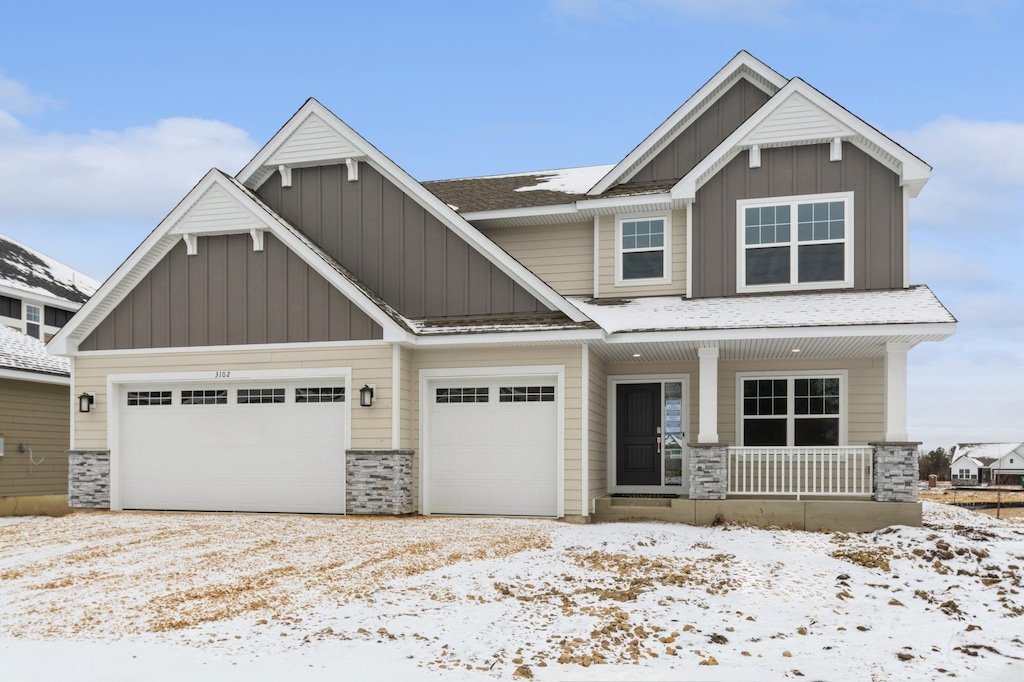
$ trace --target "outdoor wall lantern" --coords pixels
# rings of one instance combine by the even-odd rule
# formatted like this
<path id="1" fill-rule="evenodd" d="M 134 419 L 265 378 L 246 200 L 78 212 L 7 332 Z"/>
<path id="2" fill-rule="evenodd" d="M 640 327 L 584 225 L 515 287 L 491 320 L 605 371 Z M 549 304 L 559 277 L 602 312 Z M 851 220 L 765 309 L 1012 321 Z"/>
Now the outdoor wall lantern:
<path id="1" fill-rule="evenodd" d="M 94 394 L 85 392 L 78 396 L 79 408 L 79 412 L 86 413 L 90 412 L 90 408 L 95 402 Z"/>
<path id="2" fill-rule="evenodd" d="M 375 387 L 367 384 L 360 389 L 360 406 L 365 407 L 371 407 L 374 401 Z"/>

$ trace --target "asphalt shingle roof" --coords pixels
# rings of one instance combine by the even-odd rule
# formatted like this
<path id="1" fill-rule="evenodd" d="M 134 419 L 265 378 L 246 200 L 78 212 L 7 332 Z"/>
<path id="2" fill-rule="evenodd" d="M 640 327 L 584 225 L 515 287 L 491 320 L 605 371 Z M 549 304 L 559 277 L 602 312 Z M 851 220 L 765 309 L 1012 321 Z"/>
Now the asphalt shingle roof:
<path id="1" fill-rule="evenodd" d="M 0 369 L 64 376 L 70 376 L 70 364 L 67 358 L 50 355 L 41 341 L 5 326 L 0 325 Z"/>

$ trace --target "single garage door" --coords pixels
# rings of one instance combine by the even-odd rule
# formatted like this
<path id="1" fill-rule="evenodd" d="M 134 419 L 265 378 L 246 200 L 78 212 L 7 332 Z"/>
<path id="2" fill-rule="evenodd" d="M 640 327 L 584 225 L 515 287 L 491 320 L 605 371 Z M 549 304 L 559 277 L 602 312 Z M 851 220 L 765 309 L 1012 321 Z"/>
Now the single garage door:
<path id="1" fill-rule="evenodd" d="M 345 450 L 347 427 L 345 380 L 336 377 L 295 382 L 267 381 L 246 383 L 184 384 L 172 386 L 124 386 L 119 395 L 120 440 L 119 449 L 121 506 L 126 509 L 330 513 L 345 513 Z"/>
<path id="2" fill-rule="evenodd" d="M 431 513 L 539 516 L 558 516 L 558 403 L 555 379 L 488 379 L 433 380 L 428 385 L 428 462 L 429 509 Z"/>

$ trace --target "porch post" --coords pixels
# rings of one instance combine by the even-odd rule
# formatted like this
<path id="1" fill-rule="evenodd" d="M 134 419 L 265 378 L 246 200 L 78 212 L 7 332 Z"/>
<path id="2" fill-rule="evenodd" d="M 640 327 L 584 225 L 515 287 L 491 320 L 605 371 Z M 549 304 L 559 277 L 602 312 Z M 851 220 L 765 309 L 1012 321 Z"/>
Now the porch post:
<path id="1" fill-rule="evenodd" d="M 699 363 L 699 427 L 697 443 L 718 443 L 719 435 L 717 430 L 718 424 L 718 369 L 719 347 L 698 347 Z"/>
<path id="2" fill-rule="evenodd" d="M 885 365 L 885 442 L 905 442 L 909 440 L 907 429 L 907 353 L 912 344 L 892 342 L 886 344 Z"/>

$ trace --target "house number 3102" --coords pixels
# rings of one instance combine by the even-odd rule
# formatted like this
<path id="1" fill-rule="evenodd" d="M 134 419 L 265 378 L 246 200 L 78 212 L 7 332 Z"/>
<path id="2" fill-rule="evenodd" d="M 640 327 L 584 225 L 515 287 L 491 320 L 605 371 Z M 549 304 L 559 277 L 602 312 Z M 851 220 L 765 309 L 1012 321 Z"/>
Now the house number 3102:
<path id="1" fill-rule="evenodd" d="M 223 379 L 230 378 L 231 372 L 229 371 L 215 371 L 215 378 L 219 379 Z"/>

